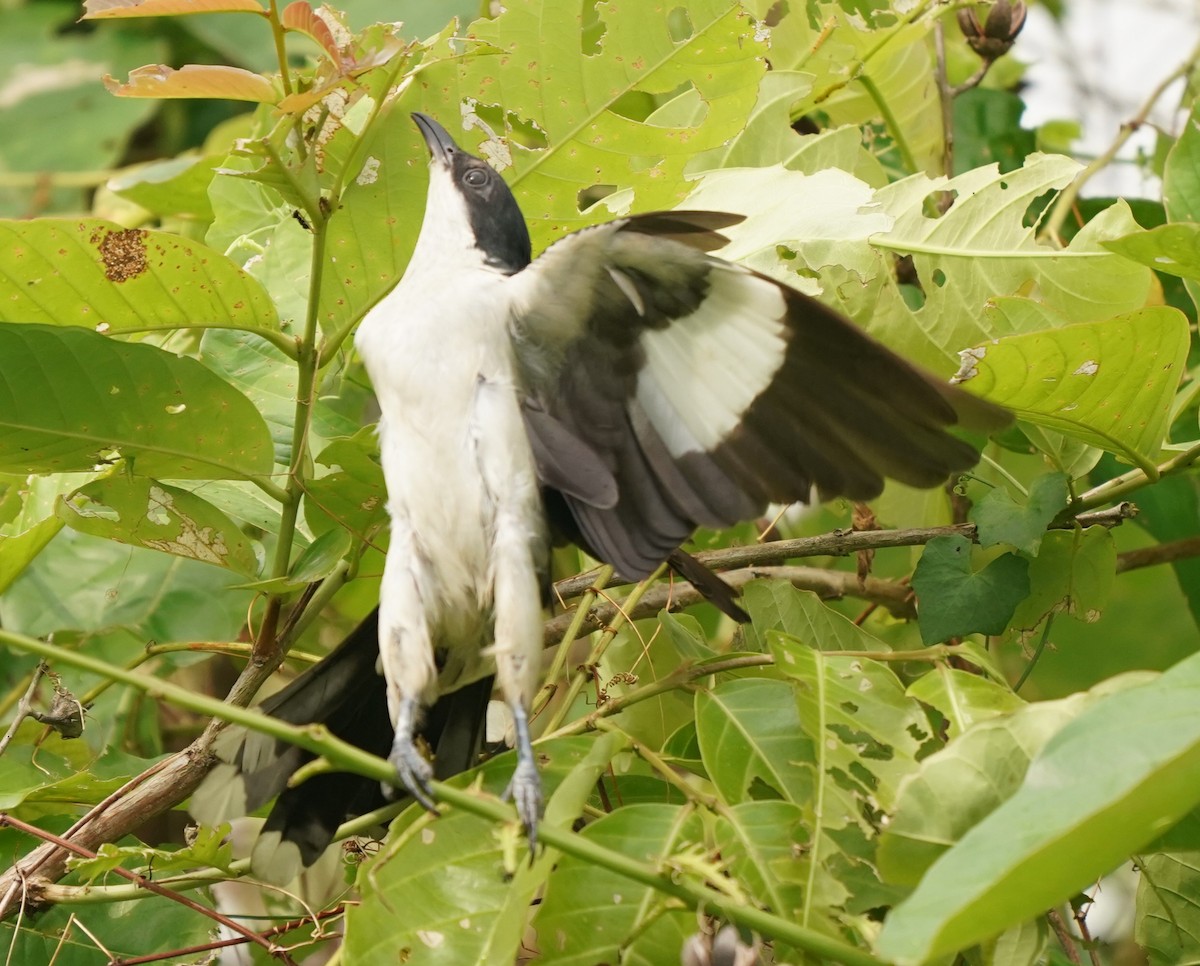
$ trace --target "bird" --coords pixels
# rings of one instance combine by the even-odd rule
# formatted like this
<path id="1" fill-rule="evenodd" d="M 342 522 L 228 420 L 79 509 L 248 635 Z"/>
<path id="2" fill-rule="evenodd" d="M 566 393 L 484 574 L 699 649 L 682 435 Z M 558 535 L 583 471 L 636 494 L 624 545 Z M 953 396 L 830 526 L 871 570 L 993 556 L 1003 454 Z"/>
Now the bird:
<path id="1" fill-rule="evenodd" d="M 392 733 L 388 757 L 399 787 L 434 812 L 433 769 L 415 741 L 426 706 L 493 673 L 512 718 L 517 760 L 507 791 L 533 850 L 543 802 L 528 716 L 538 679 L 551 543 L 567 538 L 629 579 L 645 578 L 666 561 L 702 583 L 739 618 L 732 591 L 679 548 L 698 526 L 723 527 L 759 515 L 767 505 L 841 496 L 864 502 L 879 495 L 887 477 L 918 487 L 935 487 L 978 461 L 977 448 L 950 432 L 954 425 L 990 433 L 1009 424 L 1008 411 L 915 367 L 828 307 L 781 282 L 713 254 L 728 241 L 721 231 L 742 219 L 726 212 L 673 210 L 630 215 L 563 235 L 534 260 L 525 216 L 500 172 L 460 147 L 442 125 L 424 113 L 412 114 L 430 155 L 426 207 L 414 251 L 398 284 L 367 312 L 354 339 L 378 401 L 380 450 L 391 530 L 380 591 L 378 642 Z"/>

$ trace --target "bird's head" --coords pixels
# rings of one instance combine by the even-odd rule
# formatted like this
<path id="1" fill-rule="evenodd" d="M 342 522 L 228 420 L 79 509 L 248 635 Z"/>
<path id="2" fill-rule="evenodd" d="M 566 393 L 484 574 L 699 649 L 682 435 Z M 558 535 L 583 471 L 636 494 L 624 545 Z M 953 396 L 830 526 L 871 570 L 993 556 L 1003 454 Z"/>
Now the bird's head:
<path id="1" fill-rule="evenodd" d="M 420 245 L 434 240 L 451 257 L 454 247 L 478 250 L 486 266 L 508 274 L 518 272 L 531 262 L 531 247 L 527 226 L 515 199 L 501 176 L 483 160 L 462 150 L 440 124 L 427 115 L 415 112 L 412 116 L 431 153 L 429 192 Z"/>

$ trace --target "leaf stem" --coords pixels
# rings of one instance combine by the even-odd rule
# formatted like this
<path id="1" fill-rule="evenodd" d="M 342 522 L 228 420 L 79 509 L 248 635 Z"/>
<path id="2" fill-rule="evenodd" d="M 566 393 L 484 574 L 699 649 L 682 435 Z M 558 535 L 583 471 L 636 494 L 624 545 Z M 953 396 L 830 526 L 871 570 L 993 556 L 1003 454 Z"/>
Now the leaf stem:
<path id="1" fill-rule="evenodd" d="M 1083 493 L 1076 502 L 1071 505 L 1069 512 L 1076 513 L 1082 510 L 1089 510 L 1118 500 L 1166 475 L 1189 467 L 1200 458 L 1200 442 L 1155 467 L 1155 475 L 1148 473 L 1144 468 L 1136 467 Z"/>

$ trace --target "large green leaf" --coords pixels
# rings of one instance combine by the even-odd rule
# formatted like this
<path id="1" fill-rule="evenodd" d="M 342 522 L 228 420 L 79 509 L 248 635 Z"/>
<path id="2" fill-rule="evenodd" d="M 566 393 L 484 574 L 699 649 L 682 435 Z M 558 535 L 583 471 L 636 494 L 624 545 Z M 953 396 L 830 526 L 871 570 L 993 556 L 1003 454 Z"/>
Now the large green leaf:
<path id="1" fill-rule="evenodd" d="M 194 241 L 160 231 L 129 229 L 98 219 L 65 220 L 39 219 L 26 221 L 0 221 L 0 321 L 82 326 L 102 332 L 138 331 L 187 327 L 224 327 L 262 330 L 274 335 L 279 323 L 272 301 L 259 283 L 220 253 Z"/>
<path id="2" fill-rule="evenodd" d="M 1164 440 L 1175 392 L 1183 374 L 1190 340 L 1187 318 L 1171 307 L 1151 307 L 1103 321 L 1076 324 L 1045 331 L 1006 337 L 970 351 L 962 374 L 979 393 L 1012 409 L 1020 418 L 1109 451 L 1145 469 L 1152 479 L 1157 477 L 1155 466 Z"/>
<path id="3" fill-rule="evenodd" d="M 912 896 L 893 910 L 880 937 L 877 951 L 901 964 L 918 963 L 971 945 L 1064 901 L 1154 839 L 1200 802 L 1200 656 L 1191 656 L 1152 682 L 1102 697 L 1055 735 L 1031 764 L 1020 789 L 975 826 L 933 864 Z"/>
<path id="4" fill-rule="evenodd" d="M 150 345 L 122 343 L 82 328 L 0 324 L 0 468 L 7 471 L 37 473 L 88 471 L 117 451 L 143 475 L 179 479 L 247 478 L 272 471 L 271 438 L 260 414 L 245 397 L 192 358 L 180 357 Z"/>
<path id="5" fill-rule="evenodd" d="M 587 966 L 598 963 L 626 962 L 621 949 L 635 937 L 641 942 L 655 942 L 655 936 L 638 935 L 648 928 L 663 928 L 656 920 L 659 896 L 649 887 L 575 857 L 563 858 L 548 884 L 546 895 L 535 921 L 541 948 L 540 962 L 562 966 Z M 581 833 L 587 839 L 643 862 L 659 863 L 702 842 L 704 834 L 700 816 L 692 809 L 662 803 L 627 806 L 586 826 Z M 694 923 L 693 913 L 682 913 Z M 674 956 L 679 956 L 676 942 Z"/>
<path id="6" fill-rule="evenodd" d="M 544 887 L 558 854 L 542 851 L 531 863 L 524 852 L 525 841 L 509 840 L 519 851 L 508 855 L 515 872 L 506 876 L 504 842 L 489 821 L 454 809 L 435 821 L 414 804 L 391 828 L 386 852 L 365 871 L 371 887 L 348 915 L 346 951 L 354 963 L 401 961 L 414 964 L 487 964 L 514 961 L 522 943 L 528 906 L 534 895 Z M 538 744 L 540 771 L 549 798 L 544 821 L 564 829 L 577 819 L 598 778 L 625 742 L 611 733 L 598 738 L 567 738 Z M 498 795 L 511 775 L 514 755 L 505 755 L 484 765 L 477 773 L 455 779 L 457 785 L 473 778 Z M 399 919 L 393 912 L 399 908 L 405 911 Z"/>
<path id="7" fill-rule="evenodd" d="M 960 349 L 1027 329 L 1001 328 L 1005 320 L 983 312 L 994 298 L 1032 292 L 1067 322 L 1095 321 L 1143 307 L 1150 293 L 1151 271 L 1105 249 L 1101 242 L 1137 228 L 1127 205 L 1120 201 L 1096 216 L 1062 249 L 1036 240 L 1036 227 L 1025 224 L 1028 207 L 1042 195 L 1061 189 L 1079 173 L 1079 163 L 1064 157 L 1033 154 L 1020 169 L 1001 174 L 995 166 L 971 170 L 949 180 L 915 175 L 877 191 L 876 202 L 895 220 L 892 228 L 871 238 L 880 253 L 911 255 L 925 303 L 913 312 L 900 298 L 890 269 L 882 265 L 875 284 L 846 294 L 845 310 L 868 319 L 871 331 L 917 360 L 945 372 Z M 934 217 L 930 207 L 944 191 L 955 199 L 946 213 Z"/>
<path id="8" fill-rule="evenodd" d="M 767 49 L 744 10 L 723 0 L 566 5 L 550 0 L 519 0 L 491 20 L 481 20 L 455 35 L 471 40 L 464 53 L 448 31 L 426 56 L 414 83 L 398 98 L 389 115 L 368 134 L 363 150 L 364 168 L 347 187 L 344 205 L 330 218 L 328 249 L 335 261 L 320 303 L 322 325 L 341 328 L 357 318 L 396 282 L 410 253 L 424 205 L 425 179 L 414 175 L 428 155 L 407 113 L 418 109 L 435 115 L 466 150 L 489 158 L 503 169 L 529 222 L 536 251 L 565 231 L 611 217 L 614 210 L 670 208 L 689 192 L 683 169 L 696 152 L 719 146 L 741 130 L 754 107 Z M 669 127 L 650 124 L 634 104 L 691 85 L 705 106 L 701 121 Z M 605 203 L 589 210 L 579 191 L 592 185 L 614 190 Z M 505 143 L 488 135 L 489 130 L 514 136 Z M 597 17 L 590 35 L 583 32 L 586 18 Z M 598 35 L 595 50 L 589 50 L 587 37 Z"/>

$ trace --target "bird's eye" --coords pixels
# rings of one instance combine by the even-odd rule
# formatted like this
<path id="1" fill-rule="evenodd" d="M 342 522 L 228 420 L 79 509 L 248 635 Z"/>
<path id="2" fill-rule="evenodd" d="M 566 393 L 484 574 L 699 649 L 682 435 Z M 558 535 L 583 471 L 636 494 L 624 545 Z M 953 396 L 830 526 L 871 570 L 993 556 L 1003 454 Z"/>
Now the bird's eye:
<path id="1" fill-rule="evenodd" d="M 471 168 L 464 173 L 463 178 L 465 183 L 473 187 L 481 187 L 487 183 L 488 177 L 486 172 L 479 168 Z"/>

